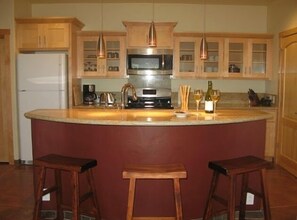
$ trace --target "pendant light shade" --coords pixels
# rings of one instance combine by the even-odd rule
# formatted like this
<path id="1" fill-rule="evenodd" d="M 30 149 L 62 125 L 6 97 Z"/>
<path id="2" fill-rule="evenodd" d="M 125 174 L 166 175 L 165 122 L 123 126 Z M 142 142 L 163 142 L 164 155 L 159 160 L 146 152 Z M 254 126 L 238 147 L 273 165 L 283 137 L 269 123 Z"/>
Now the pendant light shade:
<path id="1" fill-rule="evenodd" d="M 205 60 L 208 59 L 208 47 L 206 39 L 203 33 L 203 36 L 201 40 L 200 49 L 200 58 L 201 60 Z"/>
<path id="2" fill-rule="evenodd" d="M 98 41 L 97 44 L 97 57 L 99 57 L 99 59 L 104 59 L 105 57 L 105 44 L 102 32 L 99 35 Z"/>
<path id="3" fill-rule="evenodd" d="M 156 33 L 154 21 L 152 21 L 152 22 L 149 29 L 149 41 L 148 43 L 149 47 L 155 47 L 157 46 L 157 42 Z"/>

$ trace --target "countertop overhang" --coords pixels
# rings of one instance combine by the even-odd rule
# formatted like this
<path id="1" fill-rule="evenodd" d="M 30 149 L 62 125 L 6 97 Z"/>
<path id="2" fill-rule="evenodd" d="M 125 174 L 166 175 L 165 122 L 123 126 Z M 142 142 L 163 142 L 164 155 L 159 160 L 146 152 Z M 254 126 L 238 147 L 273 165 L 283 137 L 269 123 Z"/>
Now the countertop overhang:
<path id="1" fill-rule="evenodd" d="M 69 109 L 38 109 L 25 113 L 25 117 L 31 119 L 35 119 L 59 122 L 82 124 L 105 125 L 128 126 L 180 126 L 203 125 L 222 124 L 237 123 L 267 119 L 271 117 L 269 114 L 259 110 L 241 110 L 237 109 L 225 110 L 219 110 L 214 114 L 208 114 L 203 111 L 190 110 L 185 117 L 177 117 L 175 113 L 178 110 L 164 110 L 140 109 L 142 110 L 128 109 L 123 110 L 119 109 L 81 109 L 71 108 Z"/>

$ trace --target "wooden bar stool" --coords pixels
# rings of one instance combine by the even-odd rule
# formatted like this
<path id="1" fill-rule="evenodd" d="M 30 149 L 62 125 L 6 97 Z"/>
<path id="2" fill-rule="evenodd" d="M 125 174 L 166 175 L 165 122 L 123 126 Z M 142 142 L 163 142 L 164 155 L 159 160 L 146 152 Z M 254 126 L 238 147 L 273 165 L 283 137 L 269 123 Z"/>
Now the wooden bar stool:
<path id="1" fill-rule="evenodd" d="M 182 164 L 165 164 L 163 165 L 127 165 L 124 169 L 122 174 L 124 179 L 130 179 L 129 188 L 128 202 L 127 211 L 127 215 L 126 219 L 128 220 L 137 219 L 137 218 L 133 218 L 134 199 L 135 195 L 135 187 L 137 179 L 171 179 L 173 180 L 175 200 L 176 216 L 171 218 L 151 217 L 137 217 L 140 219 L 173 219 L 182 220 L 182 208 L 181 197 L 180 184 L 179 179 L 186 178 L 187 176 L 187 172 Z"/>
<path id="2" fill-rule="evenodd" d="M 242 157 L 233 159 L 217 161 L 210 161 L 208 167 L 213 170 L 213 175 L 207 203 L 203 218 L 203 220 L 209 219 L 215 214 L 212 209 L 212 199 L 220 203 L 226 207 L 227 209 L 228 220 L 235 220 L 235 207 L 236 178 L 238 175 L 242 175 L 242 184 L 240 201 L 239 214 L 239 220 L 245 220 L 246 202 L 247 192 L 253 193 L 255 195 L 262 198 L 264 214 L 265 220 L 270 220 L 271 218 L 268 196 L 267 188 L 266 183 L 265 169 L 271 166 L 270 162 L 264 160 L 253 156 Z M 219 174 L 223 174 L 229 178 L 229 196 L 227 200 L 221 197 L 216 194 L 216 189 L 219 177 Z M 259 192 L 248 187 L 248 180 L 250 172 L 260 172 L 261 192 Z"/>
<path id="3" fill-rule="evenodd" d="M 95 186 L 91 168 L 95 167 L 97 165 L 97 161 L 93 159 L 87 159 L 67 157 L 53 154 L 51 154 L 35 159 L 33 164 L 42 168 L 38 177 L 38 186 L 36 196 L 35 206 L 34 211 L 34 220 L 39 220 L 41 215 L 42 199 L 43 196 L 49 193 L 54 192 L 56 193 L 57 215 L 57 219 L 64 220 L 63 209 L 67 207 L 62 203 L 62 192 L 61 171 L 67 171 L 71 173 L 71 181 L 69 185 L 69 188 L 73 189 L 72 194 L 72 220 L 80 220 L 80 204 L 88 199 L 91 199 L 93 204 L 93 208 L 90 212 L 99 220 L 100 218 L 99 208 L 96 195 Z M 80 196 L 79 174 L 86 172 L 87 181 L 89 185 L 89 191 L 84 194 Z M 46 173 L 47 169 L 53 169 L 55 174 L 55 185 L 48 187 L 44 191 L 45 185 Z"/>

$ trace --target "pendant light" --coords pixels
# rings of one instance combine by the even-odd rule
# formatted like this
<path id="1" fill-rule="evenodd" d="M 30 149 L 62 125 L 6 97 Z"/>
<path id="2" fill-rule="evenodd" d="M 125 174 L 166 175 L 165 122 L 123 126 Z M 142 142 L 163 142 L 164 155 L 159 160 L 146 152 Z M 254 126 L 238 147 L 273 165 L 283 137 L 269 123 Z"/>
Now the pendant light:
<path id="1" fill-rule="evenodd" d="M 105 57 L 105 44 L 103 36 L 103 9 L 102 0 L 100 1 L 101 11 L 101 23 L 99 35 L 97 45 L 97 57 L 100 59 L 104 59 Z"/>
<path id="2" fill-rule="evenodd" d="M 157 46 L 157 42 L 156 33 L 154 21 L 154 0 L 153 0 L 152 4 L 153 8 L 152 10 L 153 14 L 152 18 L 153 17 L 149 30 L 149 34 L 148 45 L 150 47 L 155 47 Z"/>
<path id="3" fill-rule="evenodd" d="M 205 9 L 205 0 L 203 2 L 203 35 L 201 40 L 200 49 L 200 58 L 201 60 L 205 60 L 208 59 L 208 47 L 205 35 L 205 21 L 206 23 L 205 15 L 206 17 L 205 12 L 206 14 Z"/>

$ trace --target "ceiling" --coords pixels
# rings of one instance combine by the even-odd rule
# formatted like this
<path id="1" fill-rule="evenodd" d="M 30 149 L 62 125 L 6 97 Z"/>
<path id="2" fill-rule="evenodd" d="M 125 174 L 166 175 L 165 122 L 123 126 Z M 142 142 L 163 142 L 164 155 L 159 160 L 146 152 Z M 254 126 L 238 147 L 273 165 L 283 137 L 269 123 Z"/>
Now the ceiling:
<path id="1" fill-rule="evenodd" d="M 271 2 L 274 0 L 29 0 L 33 3 L 41 4 L 50 3 L 98 3 L 101 1 L 104 3 L 150 3 L 154 2 L 155 3 L 173 3 L 192 4 L 201 4 L 205 2 L 207 4 L 229 5 L 253 5 L 266 6 Z"/>

